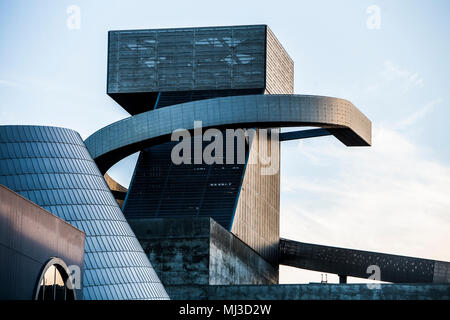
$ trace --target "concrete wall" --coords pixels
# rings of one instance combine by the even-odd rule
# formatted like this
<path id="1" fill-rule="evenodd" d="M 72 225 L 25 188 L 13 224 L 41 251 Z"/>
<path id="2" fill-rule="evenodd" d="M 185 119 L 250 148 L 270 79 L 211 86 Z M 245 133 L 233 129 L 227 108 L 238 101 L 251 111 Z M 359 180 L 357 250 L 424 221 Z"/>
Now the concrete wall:
<path id="1" fill-rule="evenodd" d="M 129 223 L 145 251 L 165 287 L 172 285 L 196 284 L 209 284 L 209 227 L 210 223 L 208 218 L 202 219 L 172 219 L 156 218 L 154 219 L 130 219 Z"/>
<path id="2" fill-rule="evenodd" d="M 205 295 L 204 287 L 213 284 L 269 284 L 278 282 L 278 271 L 274 268 L 253 250 L 235 236 L 226 230 L 210 218 L 199 218 L 171 219 L 158 218 L 154 219 L 129 219 L 129 223 L 143 247 L 156 271 L 171 298 L 197 299 Z"/>
<path id="3" fill-rule="evenodd" d="M 384 284 L 380 285 L 380 289 L 369 289 L 366 284 L 295 284 L 291 285 L 253 286 L 208 286 L 207 291 L 209 299 L 251 299 L 264 300 L 268 299 L 279 300 L 382 300 L 411 300 L 434 299 L 441 299 L 446 300 L 450 299 L 450 285 L 426 284 L 407 285 L 405 284 Z"/>
<path id="4" fill-rule="evenodd" d="M 380 289 L 369 289 L 366 284 L 291 284 L 287 285 L 259 285 L 261 286 L 249 285 L 215 286 L 198 286 L 194 288 L 185 287 L 183 292 L 179 291 L 177 295 L 173 295 L 171 299 L 185 299 L 189 296 L 191 299 L 206 300 L 446 300 L 450 299 L 450 285 L 432 284 L 384 284 L 380 285 Z"/>
<path id="5" fill-rule="evenodd" d="M 278 270 L 270 265 L 270 264 L 237 237 L 223 228 L 213 220 L 211 218 L 210 255 L 209 267 L 210 269 L 210 285 L 227 284 L 273 284 L 278 283 Z"/>

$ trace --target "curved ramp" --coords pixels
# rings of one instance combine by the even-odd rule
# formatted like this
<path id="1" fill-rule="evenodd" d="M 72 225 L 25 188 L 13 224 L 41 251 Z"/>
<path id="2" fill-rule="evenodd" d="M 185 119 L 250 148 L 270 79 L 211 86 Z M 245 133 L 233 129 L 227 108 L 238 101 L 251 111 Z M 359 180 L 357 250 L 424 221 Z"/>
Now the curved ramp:
<path id="1" fill-rule="evenodd" d="M 99 130 L 86 139 L 85 144 L 103 175 L 115 163 L 129 155 L 147 147 L 169 141 L 173 130 L 180 129 L 194 130 L 194 121 L 202 121 L 203 129 L 214 128 L 218 129 L 255 127 L 259 128 L 312 126 L 324 128 L 347 146 L 371 146 L 371 122 L 352 104 L 346 100 L 336 98 L 305 95 L 247 95 L 203 100 L 185 103 L 146 112 L 118 121 Z"/>

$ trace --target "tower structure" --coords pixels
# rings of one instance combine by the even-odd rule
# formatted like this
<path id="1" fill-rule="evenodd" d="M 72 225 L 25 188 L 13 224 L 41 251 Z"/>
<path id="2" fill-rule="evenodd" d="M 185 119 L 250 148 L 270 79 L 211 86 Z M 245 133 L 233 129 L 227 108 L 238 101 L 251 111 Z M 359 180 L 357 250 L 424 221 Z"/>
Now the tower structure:
<path id="1" fill-rule="evenodd" d="M 108 78 L 108 94 L 133 115 L 182 103 L 220 97 L 263 94 L 293 94 L 293 62 L 267 25 L 246 26 L 146 30 L 140 31 L 113 31 L 109 33 Z M 123 207 L 127 219 L 150 217 L 212 217 L 225 228 L 239 237 L 275 266 L 277 265 L 279 230 L 279 146 L 268 155 L 276 166 L 274 175 L 262 175 L 258 162 L 248 164 L 248 158 L 258 159 L 259 148 L 270 148 L 270 141 L 261 141 L 258 132 L 251 144 L 247 144 L 245 163 L 226 164 L 226 151 L 220 164 L 188 164 L 176 165 L 171 160 L 171 151 L 175 143 L 169 142 L 142 150 Z M 236 141 L 225 141 L 225 143 L 234 145 Z"/>
<path id="2" fill-rule="evenodd" d="M 84 232 L 71 228 L 66 236 L 57 230 L 51 234 L 66 247 L 69 234 L 85 236 L 82 297 L 86 299 L 165 299 L 169 297 L 181 299 L 266 298 L 286 299 L 343 297 L 352 299 L 356 292 L 360 298 L 448 298 L 450 278 L 450 263 L 446 262 L 298 242 L 280 238 L 280 141 L 332 135 L 347 146 L 371 146 L 371 122 L 349 101 L 336 98 L 293 94 L 293 61 L 266 25 L 115 31 L 109 32 L 107 94 L 132 115 L 100 129 L 83 142 L 75 131 L 61 128 L 34 126 L 0 126 L 0 182 L 41 207 L 36 212 L 44 213 L 46 209 Z M 338 274 L 341 284 L 331 287 L 312 285 L 277 286 L 279 264 L 323 272 Z M 197 142 L 206 149 L 224 134 L 223 153 L 214 148 L 214 162 L 210 163 L 191 155 L 181 164 L 173 160 L 172 153 L 176 144 L 170 137 L 181 128 L 193 135 L 194 150 Z M 40 264 L 53 253 L 59 256 L 51 259 L 43 268 L 58 266 L 64 277 L 68 277 L 64 261 L 81 264 L 83 247 L 79 240 L 69 251 L 53 247 L 47 241 L 40 251 Z M 27 214 L 14 210 L 34 205 L 16 195 L 5 189 L 0 196 L 4 225 L 30 226 L 30 221 L 16 218 Z M 124 189 L 105 173 L 113 164 L 136 151 L 140 153 L 129 189 Z M 379 266 L 382 281 L 413 284 L 407 286 L 387 285 L 376 295 L 364 286 L 344 285 L 348 276 L 365 277 L 368 267 Z M 9 245 L 13 241 L 24 257 L 34 246 L 20 247 L 21 238 L 45 239 L 45 231 L 22 227 L 4 234 L 3 242 Z M 2 294 L 11 297 L 16 293 L 14 277 L 26 266 L 36 271 L 40 265 L 23 258 L 20 266 L 9 262 L 7 270 L 17 269 Z M 229 128 L 252 133 L 250 139 L 239 140 L 239 135 L 227 135 Z M 319 128 L 279 134 L 279 127 L 319 127 Z M 215 133 L 203 140 L 201 134 L 210 129 Z M 243 141 L 242 160 L 236 153 Z M 9 257 L 8 249 L 2 251 L 2 257 Z M 29 284 L 21 292 L 31 291 Z"/>
<path id="3" fill-rule="evenodd" d="M 263 25 L 116 31 L 109 31 L 107 94 L 133 116 L 99 131 L 86 140 L 86 144 L 103 173 L 116 161 L 131 150 L 141 151 L 122 208 L 127 220 L 163 218 L 211 217 L 253 249 L 277 270 L 280 224 L 280 153 L 279 140 L 274 141 L 281 126 L 327 125 L 335 136 L 348 145 L 370 145 L 370 121 L 348 102 L 340 99 L 293 95 L 294 67 L 292 60 L 267 25 Z M 227 153 L 225 149 L 220 161 L 210 164 L 203 163 L 175 164 L 171 159 L 171 151 L 176 143 L 168 141 L 169 133 L 178 128 L 192 129 L 195 121 L 202 121 L 205 128 L 214 127 L 224 131 L 229 128 L 256 129 L 253 139 L 246 141 L 244 163 L 226 163 Z M 102 150 L 111 140 L 124 142 L 117 150 Z M 233 138 L 225 139 L 225 145 L 236 147 L 237 141 Z M 263 168 L 269 162 L 273 172 L 265 175 Z M 122 132 L 126 137 L 111 137 Z M 262 153 L 266 156 L 266 164 L 261 161 Z M 159 133 L 166 126 L 168 131 Z M 270 129 L 263 133 L 260 128 Z"/>

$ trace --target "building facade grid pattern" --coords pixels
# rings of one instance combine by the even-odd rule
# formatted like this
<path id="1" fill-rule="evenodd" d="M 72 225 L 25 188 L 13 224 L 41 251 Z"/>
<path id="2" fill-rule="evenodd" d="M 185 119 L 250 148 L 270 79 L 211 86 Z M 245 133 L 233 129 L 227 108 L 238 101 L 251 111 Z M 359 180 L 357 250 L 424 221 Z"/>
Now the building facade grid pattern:
<path id="1" fill-rule="evenodd" d="M 68 129 L 36 126 L 0 126 L 0 183 L 6 186 L 82 230 L 86 233 L 84 274 L 83 281 L 83 299 L 167 299 L 168 297 L 154 270 L 122 213 L 103 178 L 77 132 Z"/>
<path id="2" fill-rule="evenodd" d="M 265 94 L 294 94 L 294 63 L 286 51 L 273 33 L 269 27 L 266 27 L 266 78 Z"/>
<path id="3" fill-rule="evenodd" d="M 141 151 L 123 210 L 127 219 L 159 217 L 179 217 L 194 216 L 198 217 L 207 216 L 211 217 L 229 231 L 231 227 L 231 221 L 242 180 L 243 173 L 245 165 L 236 162 L 227 165 L 224 153 L 221 159 L 223 164 L 185 164 L 175 165 L 171 160 L 171 151 L 176 142 L 169 142 Z M 227 150 L 227 144 L 235 143 L 225 140 L 223 149 Z"/>
<path id="4" fill-rule="evenodd" d="M 145 92 L 174 91 L 209 90 L 264 88 L 266 26 L 262 25 L 247 26 L 166 29 L 119 31 L 110 31 L 109 35 L 108 86 L 108 93 Z"/>

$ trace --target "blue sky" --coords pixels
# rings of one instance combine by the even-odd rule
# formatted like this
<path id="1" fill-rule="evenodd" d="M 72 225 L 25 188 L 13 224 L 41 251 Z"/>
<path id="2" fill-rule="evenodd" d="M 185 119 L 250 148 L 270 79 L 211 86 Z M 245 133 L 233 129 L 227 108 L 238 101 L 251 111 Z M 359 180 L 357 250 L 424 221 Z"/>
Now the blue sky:
<path id="1" fill-rule="evenodd" d="M 268 24 L 295 62 L 295 93 L 333 96 L 348 99 L 373 121 L 373 148 L 347 148 L 331 137 L 282 143 L 281 236 L 307 242 L 402 254 L 450 261 L 450 151 L 446 126 L 449 118 L 450 30 L 450 1 L 366 1 L 362 0 L 296 1 L 222 1 L 90 1 L 0 0 L 0 124 L 34 124 L 62 126 L 76 129 L 84 138 L 106 125 L 129 115 L 106 95 L 107 30 L 245 24 Z M 282 282 L 320 281 L 320 274 L 282 267 L 280 276 Z M 121 162 L 111 170 L 111 175 L 127 185 L 135 156 Z M 68 15 L 65 10 L 71 5 L 79 5 L 81 21 L 79 30 L 69 30 L 66 25 Z M 367 29 L 367 7 L 374 4 L 381 10 L 380 29 Z"/>

